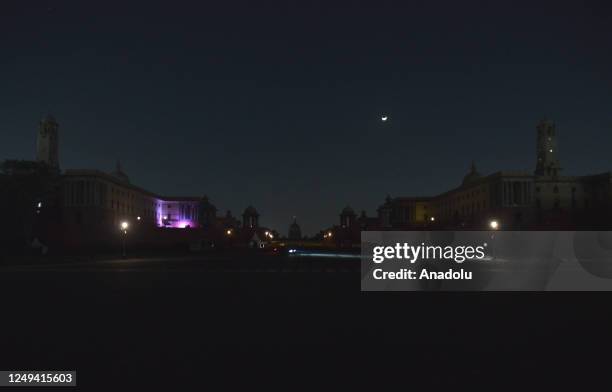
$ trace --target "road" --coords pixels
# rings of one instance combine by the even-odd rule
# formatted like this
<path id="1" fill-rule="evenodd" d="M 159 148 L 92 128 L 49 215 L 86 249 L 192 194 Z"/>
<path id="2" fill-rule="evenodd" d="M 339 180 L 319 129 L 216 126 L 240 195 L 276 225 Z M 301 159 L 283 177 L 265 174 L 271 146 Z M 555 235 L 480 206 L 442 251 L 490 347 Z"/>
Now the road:
<path id="1" fill-rule="evenodd" d="M 354 272 L 359 271 L 359 257 L 343 258 L 293 257 L 285 255 L 264 254 L 246 255 L 241 255 L 218 253 L 220 254 L 194 255 L 150 256 L 122 257 L 102 256 L 89 259 L 82 256 L 83 260 L 57 261 L 57 260 L 23 264 L 10 264 L 0 268 L 1 271 L 22 272 L 56 272 L 77 271 L 100 272 L 134 271 L 138 272 L 149 271 L 166 271 L 171 270 L 184 271 L 201 271 L 234 273 L 257 272 L 307 272 L 311 273 L 332 272 Z"/>
<path id="2" fill-rule="evenodd" d="M 415 368 L 429 375 L 437 367 L 448 368 L 457 378 L 467 375 L 488 378 L 507 365 L 528 373 L 539 367 L 544 354 L 554 353 L 551 360 L 560 361 L 555 350 L 569 350 L 583 356 L 611 347 L 607 320 L 609 295 L 595 293 L 582 296 L 497 293 L 360 293 L 359 267 L 345 260 L 313 259 L 295 262 L 282 258 L 259 257 L 241 260 L 184 257 L 180 258 L 118 259 L 79 264 L 23 267 L 3 267 L 0 271 L 0 296 L 3 306 L 0 365 L 2 369 L 77 369 L 80 385 L 96 386 L 105 389 L 124 383 L 132 385 L 175 385 L 176 377 L 198 383 L 202 374 L 210 376 L 221 369 L 252 369 L 257 375 L 286 368 L 302 370 L 320 366 L 325 369 L 371 369 L 376 363 Z M 401 362 L 392 361 L 390 351 L 403 357 Z M 504 359 L 493 362 L 488 359 L 498 356 Z M 451 380 L 438 379 L 443 384 Z"/>

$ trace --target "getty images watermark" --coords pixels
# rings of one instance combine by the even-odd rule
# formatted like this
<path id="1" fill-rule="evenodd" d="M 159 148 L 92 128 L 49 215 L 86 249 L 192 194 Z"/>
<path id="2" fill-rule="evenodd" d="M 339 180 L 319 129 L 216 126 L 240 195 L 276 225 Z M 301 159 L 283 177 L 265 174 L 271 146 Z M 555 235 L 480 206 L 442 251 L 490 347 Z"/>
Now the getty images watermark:
<path id="1" fill-rule="evenodd" d="M 403 261 L 407 263 L 414 264 L 418 261 L 436 260 L 443 261 L 453 261 L 457 263 L 462 263 L 467 260 L 485 260 L 486 255 L 485 250 L 487 243 L 485 243 L 481 246 L 451 246 L 429 245 L 421 243 L 418 247 L 405 242 L 403 243 L 397 243 L 393 246 L 373 246 L 372 260 L 376 265 L 391 260 Z M 386 271 L 382 267 L 376 268 L 372 272 L 374 279 L 472 279 L 472 272 L 463 269 L 457 270 L 450 268 L 447 271 L 429 270 L 425 267 L 420 267 L 417 274 L 417 270 L 409 268 L 401 268 L 397 271 Z"/>
<path id="2" fill-rule="evenodd" d="M 362 232 L 362 248 L 361 287 L 363 291 L 403 291 L 438 290 L 489 291 L 493 290 L 530 291 L 557 290 L 604 291 L 612 290 L 612 232 L 590 231 L 577 232 L 481 231 L 414 231 L 397 232 Z"/>

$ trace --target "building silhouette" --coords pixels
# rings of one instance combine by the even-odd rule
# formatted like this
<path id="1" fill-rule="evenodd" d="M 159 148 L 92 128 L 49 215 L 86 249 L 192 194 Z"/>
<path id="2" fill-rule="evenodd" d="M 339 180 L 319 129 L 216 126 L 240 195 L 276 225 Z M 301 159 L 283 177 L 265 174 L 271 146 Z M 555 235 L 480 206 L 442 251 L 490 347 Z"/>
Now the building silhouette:
<path id="1" fill-rule="evenodd" d="M 18 207 L 5 216 L 13 216 L 16 224 L 39 231 L 56 240 L 81 244 L 100 242 L 117 235 L 120 222 L 131 222 L 133 232 L 141 231 L 142 239 L 161 244 L 172 233 L 173 238 L 207 239 L 210 243 L 253 244 L 258 247 L 279 237 L 277 232 L 260 225 L 258 211 L 250 204 L 238 219 L 229 213 L 220 217 L 216 207 L 207 196 L 170 196 L 160 195 L 135 185 L 118 160 L 112 172 L 86 169 L 70 169 L 60 172 L 59 137 L 59 123 L 49 114 L 40 121 L 36 145 L 36 159 L 29 161 L 3 161 L 1 180 L 4 204 L 28 209 L 27 213 L 17 213 Z M 434 196 L 416 197 L 411 196 L 387 197 L 377 210 L 377 215 L 368 217 L 364 210 L 359 216 L 349 205 L 340 211 L 338 224 L 321 231 L 319 239 L 347 246 L 359 242 L 361 231 L 368 230 L 468 229 L 473 230 L 487 229 L 494 220 L 500 229 L 608 229 L 612 220 L 612 172 L 581 176 L 564 176 L 558 150 L 556 125 L 548 119 L 537 123 L 535 135 L 535 166 L 533 172 L 500 171 L 485 175 L 480 173 L 475 162 L 470 164 L 466 173 L 456 187 Z M 289 238 L 303 238 L 300 228 L 295 219 L 289 229 Z M 18 195 L 18 187 L 31 189 L 31 194 Z M 28 210 L 30 205 L 36 205 L 36 209 Z"/>
<path id="2" fill-rule="evenodd" d="M 40 123 L 37 137 L 35 161 L 5 161 L 2 165 L 3 181 L 11 178 L 41 176 L 51 185 L 45 185 L 45 193 L 34 197 L 30 203 L 42 203 L 44 212 L 53 207 L 53 216 L 46 214 L 49 218 L 41 235 L 69 245 L 86 245 L 104 242 L 117 236 L 119 224 L 129 221 L 131 233 L 140 233 L 141 240 L 160 243 L 171 237 L 196 239 L 204 237 L 211 241 L 222 242 L 232 238 L 232 244 L 239 245 L 241 237 L 250 241 L 256 231 L 261 240 L 257 244 L 272 240 L 275 231 L 259 226 L 259 212 L 251 205 L 244 210 L 242 226 L 229 210 L 225 216 L 217 216 L 217 209 L 207 196 L 170 196 L 160 195 L 140 187 L 131 182 L 127 173 L 119 160 L 111 172 L 87 169 L 69 169 L 60 172 L 59 139 L 59 123 L 49 114 Z M 161 235 L 163 229 L 179 229 L 168 235 Z"/>
<path id="3" fill-rule="evenodd" d="M 242 215 L 243 219 L 243 227 L 248 228 L 255 228 L 259 227 L 259 214 L 255 208 L 251 205 L 249 205 L 245 210 Z"/>
<path id="4" fill-rule="evenodd" d="M 530 230 L 597 229 L 610 228 L 612 219 L 612 172 L 604 172 L 600 174 L 581 176 L 562 176 L 557 144 L 557 126 L 549 120 L 543 120 L 536 125 L 535 168 L 533 172 L 509 171 L 500 171 L 484 176 L 478 171 L 475 161 L 470 164 L 467 172 L 458 186 L 438 195 L 421 197 L 406 196 L 392 197 L 388 195 L 378 208 L 376 218 L 367 218 L 364 213 L 358 219 L 351 207 L 346 207 L 341 211 L 339 224 L 321 231 L 319 238 L 340 244 L 360 242 L 360 231 L 369 230 L 419 230 L 462 229 L 481 230 L 490 228 L 491 222 L 496 221 L 498 229 Z"/>
<path id="5" fill-rule="evenodd" d="M 50 167 L 59 170 L 59 125 L 53 116 L 47 115 L 40 121 L 38 135 L 37 134 L 36 157 L 36 161 L 44 163 Z"/>
<path id="6" fill-rule="evenodd" d="M 550 121 L 541 121 L 536 128 L 536 165 L 533 173 L 514 171 L 500 171 L 484 176 L 479 173 L 474 161 L 458 187 L 432 197 L 405 197 L 387 198 L 384 204 L 378 208 L 381 228 L 402 228 L 413 227 L 486 228 L 491 220 L 496 220 L 505 228 L 519 229 L 545 227 L 569 228 L 574 227 L 595 227 L 608 224 L 612 203 L 611 183 L 612 179 L 610 171 L 596 175 L 578 176 L 563 176 L 558 155 L 556 125 Z"/>
<path id="7" fill-rule="evenodd" d="M 290 226 L 288 232 L 288 239 L 291 240 L 301 240 L 302 238 L 302 234 L 301 229 L 298 223 L 297 224 L 297 219 L 294 215 L 293 220 L 293 221 Z"/>

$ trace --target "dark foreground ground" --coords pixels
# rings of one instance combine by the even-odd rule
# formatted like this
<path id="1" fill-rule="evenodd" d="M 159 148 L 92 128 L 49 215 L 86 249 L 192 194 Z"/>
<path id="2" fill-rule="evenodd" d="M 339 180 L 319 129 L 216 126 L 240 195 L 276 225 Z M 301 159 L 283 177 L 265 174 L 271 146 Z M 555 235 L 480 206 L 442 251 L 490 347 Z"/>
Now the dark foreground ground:
<path id="1" fill-rule="evenodd" d="M 609 320 L 612 296 L 604 293 L 360 293 L 359 266 L 355 260 L 312 259 L 296 261 L 281 257 L 262 256 L 235 258 L 168 258 L 101 261 L 77 264 L 1 268 L 0 273 L 1 324 L 0 369 L 77 370 L 79 387 L 88 390 L 152 390 L 184 390 L 188 384 L 203 390 L 220 381 L 230 390 L 238 383 L 255 389 L 260 383 L 281 384 L 287 391 L 303 386 L 313 390 L 394 383 L 407 390 L 416 385 L 432 388 L 478 384 L 492 390 L 525 388 L 578 387 L 600 382 L 608 374 L 612 343 L 612 325 Z"/>

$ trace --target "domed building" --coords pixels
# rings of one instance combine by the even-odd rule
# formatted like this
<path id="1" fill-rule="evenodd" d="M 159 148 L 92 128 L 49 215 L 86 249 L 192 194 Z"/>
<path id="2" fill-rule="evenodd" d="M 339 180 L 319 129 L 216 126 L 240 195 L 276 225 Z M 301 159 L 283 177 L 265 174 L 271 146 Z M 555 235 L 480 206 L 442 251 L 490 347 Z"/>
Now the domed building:
<path id="1" fill-rule="evenodd" d="M 300 226 L 299 225 L 295 216 L 293 218 L 293 223 L 290 225 L 288 234 L 288 238 L 291 240 L 298 240 L 302 239 L 302 235 Z"/>
<path id="2" fill-rule="evenodd" d="M 350 206 L 346 206 L 342 211 L 340 215 L 340 222 L 342 227 L 345 228 L 352 227 L 354 223 L 356 216 L 355 212 L 354 211 Z"/>
<path id="3" fill-rule="evenodd" d="M 260 225 L 258 221 L 259 215 L 256 209 L 251 205 L 249 205 L 245 210 L 243 213 L 243 227 L 246 228 L 256 228 Z"/>
<path id="4" fill-rule="evenodd" d="M 604 189 L 611 190 L 612 174 L 608 172 L 584 176 L 561 176 L 556 126 L 553 121 L 543 120 L 536 125 L 536 164 L 533 172 L 523 170 L 499 171 L 484 175 L 479 174 L 474 161 L 458 186 L 433 196 L 419 197 L 396 197 L 390 204 L 388 200 L 378 209 L 382 228 L 411 230 L 437 228 L 455 228 L 481 230 L 499 229 L 522 230 L 529 228 L 540 229 L 544 227 L 562 229 L 581 226 L 585 221 L 598 225 L 607 225 L 612 212 L 610 192 L 600 197 Z M 594 201 L 599 206 L 593 209 Z"/>
<path id="5" fill-rule="evenodd" d="M 229 214 L 217 216 L 217 209 L 208 197 L 189 195 L 163 195 L 138 186 L 125 172 L 119 160 L 107 170 L 69 168 L 61 171 L 59 165 L 59 124 L 53 116 L 47 115 L 37 123 L 35 160 L 8 160 L 0 162 L 0 178 L 10 180 L 35 175 L 41 178 L 40 193 L 34 202 L 40 225 L 31 224 L 32 229 L 39 226 L 44 229 L 37 238 L 53 247 L 115 246 L 119 233 L 125 232 L 118 229 L 127 223 L 132 238 L 139 240 L 139 245 L 160 248 L 177 249 L 181 247 L 196 250 L 206 243 L 212 246 L 251 246 L 264 247 L 276 242 L 280 236 L 274 229 L 259 226 L 259 214 L 252 205 L 247 208 L 241 218 Z M 26 233 L 24 239 L 32 240 L 33 233 Z M 32 205 L 28 202 L 28 215 Z"/>

